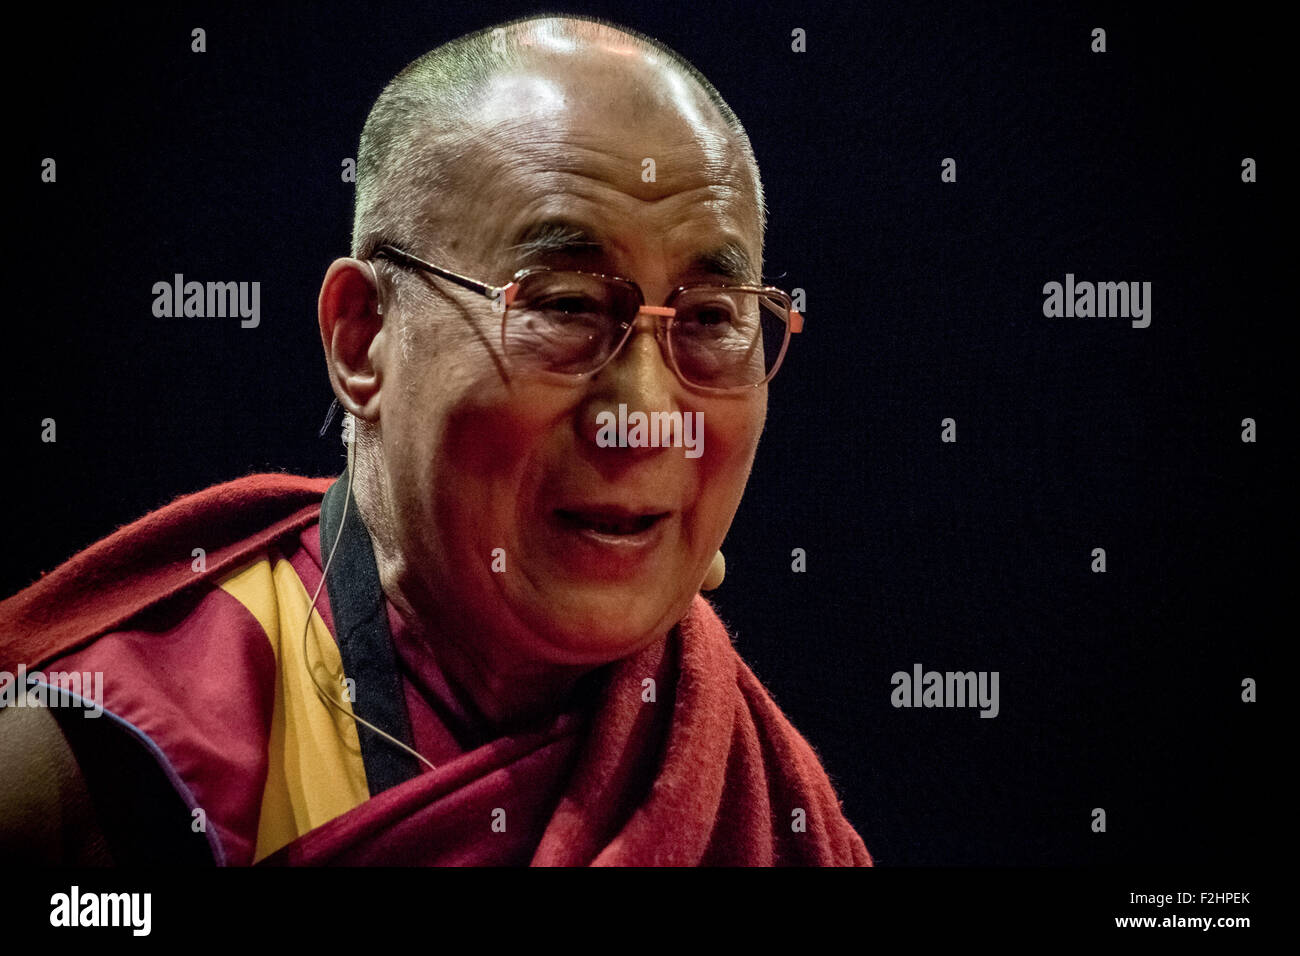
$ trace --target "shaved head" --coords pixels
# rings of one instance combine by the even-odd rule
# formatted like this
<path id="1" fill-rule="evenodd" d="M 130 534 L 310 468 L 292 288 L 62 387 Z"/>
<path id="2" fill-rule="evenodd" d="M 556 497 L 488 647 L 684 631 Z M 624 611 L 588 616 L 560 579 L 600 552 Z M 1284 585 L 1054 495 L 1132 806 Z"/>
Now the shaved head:
<path id="1" fill-rule="evenodd" d="M 547 95 L 558 96 L 557 109 L 568 108 L 564 92 L 552 93 L 539 84 L 514 83 L 513 88 L 502 90 L 512 74 L 545 61 L 601 53 L 609 62 L 597 96 L 622 109 L 631 125 L 649 122 L 656 113 L 675 110 L 703 131 L 711 129 L 732 141 L 751 183 L 761 245 L 766 213 L 757 165 L 744 127 L 711 83 L 685 59 L 651 37 L 592 17 L 540 15 L 491 26 L 449 42 L 414 61 L 387 85 L 371 110 L 363 130 L 358 157 L 352 252 L 365 260 L 386 241 L 457 260 L 440 226 L 468 213 L 466 192 L 482 186 L 474 181 L 485 143 L 513 135 L 512 114 L 485 115 L 484 102 L 505 100 L 531 106 Z"/>

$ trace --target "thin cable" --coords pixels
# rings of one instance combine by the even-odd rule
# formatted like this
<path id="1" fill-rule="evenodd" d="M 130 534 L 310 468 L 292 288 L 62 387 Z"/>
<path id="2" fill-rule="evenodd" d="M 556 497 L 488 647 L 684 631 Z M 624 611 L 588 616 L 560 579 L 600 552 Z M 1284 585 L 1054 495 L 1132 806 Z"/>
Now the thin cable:
<path id="1" fill-rule="evenodd" d="M 318 681 L 309 660 L 307 640 L 311 617 L 326 581 L 326 576 L 340 541 L 352 494 L 352 486 L 355 444 L 355 433 L 348 442 L 348 457 L 347 468 L 348 478 L 347 493 L 338 531 L 323 569 L 320 582 L 313 596 L 307 612 L 302 641 L 303 657 L 310 678 L 321 700 L 418 759 L 431 770 L 437 770 L 436 766 L 412 748 L 335 701 L 326 691 Z"/>

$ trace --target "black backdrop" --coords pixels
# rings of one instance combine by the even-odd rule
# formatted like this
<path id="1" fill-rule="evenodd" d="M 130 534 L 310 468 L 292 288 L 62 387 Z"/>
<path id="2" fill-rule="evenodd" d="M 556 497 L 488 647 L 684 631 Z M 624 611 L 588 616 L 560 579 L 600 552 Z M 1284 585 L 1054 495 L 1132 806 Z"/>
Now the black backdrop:
<path id="1" fill-rule="evenodd" d="M 1275 780 L 1264 735 L 1279 688 L 1270 677 L 1283 578 L 1277 490 L 1290 439 L 1280 405 L 1285 276 L 1275 224 L 1283 179 L 1280 28 L 1247 12 L 1159 13 L 1082 4 L 1001 6 L 571 3 L 563 9 L 606 16 L 666 41 L 707 73 L 749 129 L 770 198 L 766 278 L 807 292 L 807 326 L 775 383 L 754 475 L 727 544 L 728 579 L 714 597 L 743 655 L 820 755 L 879 864 L 1245 863 L 1261 859 L 1272 828 L 1263 811 Z M 163 12 L 114 9 L 45 18 L 9 41 L 36 56 L 37 75 L 11 88 L 10 180 L 19 197 L 6 374 L 11 400 L 5 480 L 9 513 L 0 591 L 9 595 L 90 542 L 177 495 L 257 470 L 337 474 L 343 446 L 316 436 L 330 396 L 315 323 L 315 298 L 327 263 L 348 251 L 353 187 L 339 176 L 380 87 L 411 59 L 452 37 L 509 17 L 555 7 L 494 2 L 191 8 Z M 155 319 L 151 287 L 174 275 L 262 282 L 261 326 L 244 330 L 237 319 Z M 1042 286 L 1070 272 L 1080 279 L 1152 281 L 1152 326 L 1135 330 L 1123 319 L 1045 319 Z M 892 708 L 890 675 L 913 667 L 1000 672 L 1000 712 Z M 1262 682 L 1262 703 L 1241 701 L 1244 677 Z M 1242 158 L 1259 161 L 1259 183 L 1242 183 Z M 957 159 L 957 183 L 940 182 L 942 158 Z M 207 30 L 207 53 L 191 53 L 191 28 Z M 57 183 L 39 182 L 45 156 L 57 159 Z M 1107 30 L 1107 53 L 1090 52 L 1092 28 Z M 1258 421 L 1259 442 L 1240 441 L 1244 417 Z M 957 443 L 939 441 L 943 418 L 957 420 Z M 1108 572 L 1091 572 L 1092 548 L 1106 548 Z M 807 573 L 791 573 L 794 547 L 807 550 Z M 792 29 L 807 30 L 807 53 L 791 52 Z M 57 443 L 41 442 L 42 419 L 57 420 Z M 1107 810 L 1107 832 L 1092 832 L 1092 808 Z"/>

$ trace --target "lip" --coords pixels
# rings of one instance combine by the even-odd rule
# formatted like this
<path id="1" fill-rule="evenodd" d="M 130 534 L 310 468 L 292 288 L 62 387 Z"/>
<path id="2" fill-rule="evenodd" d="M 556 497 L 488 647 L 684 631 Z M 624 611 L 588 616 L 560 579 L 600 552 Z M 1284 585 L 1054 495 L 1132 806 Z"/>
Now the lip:
<path id="1" fill-rule="evenodd" d="M 659 551 L 675 518 L 675 513 L 669 509 L 611 504 L 573 503 L 549 511 L 545 522 L 550 556 L 559 566 L 575 576 L 590 579 L 613 579 L 630 577 L 647 570 Z"/>
<path id="2" fill-rule="evenodd" d="M 589 526 L 600 526 L 595 530 L 607 532 L 609 537 L 633 537 L 646 530 L 669 515 L 669 509 L 653 507 L 630 507 L 614 504 L 576 504 L 569 507 L 555 508 L 552 514 L 563 523 L 579 530 L 590 530 Z"/>

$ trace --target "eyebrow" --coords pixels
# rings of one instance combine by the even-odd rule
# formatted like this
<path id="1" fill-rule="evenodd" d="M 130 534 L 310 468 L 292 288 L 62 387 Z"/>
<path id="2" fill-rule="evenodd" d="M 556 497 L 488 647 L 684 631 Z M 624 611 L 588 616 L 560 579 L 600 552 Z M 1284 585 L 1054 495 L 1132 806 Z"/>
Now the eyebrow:
<path id="1" fill-rule="evenodd" d="M 599 238 L 583 227 L 569 221 L 550 219 L 525 227 L 517 236 L 509 248 L 521 261 L 561 255 L 590 256 L 604 252 L 606 247 Z M 740 244 L 729 241 L 693 257 L 688 267 L 690 271 L 716 275 L 737 283 L 756 282 L 756 271 L 749 255 Z"/>
<path id="2" fill-rule="evenodd" d="M 525 228 L 508 248 L 520 259 L 538 258 L 550 255 L 579 255 L 596 253 L 603 250 L 603 245 L 598 239 L 581 227 L 561 220 L 547 220 Z"/>

